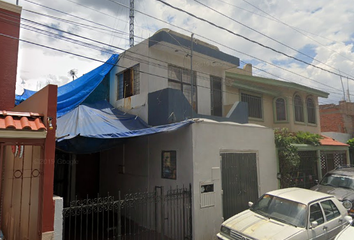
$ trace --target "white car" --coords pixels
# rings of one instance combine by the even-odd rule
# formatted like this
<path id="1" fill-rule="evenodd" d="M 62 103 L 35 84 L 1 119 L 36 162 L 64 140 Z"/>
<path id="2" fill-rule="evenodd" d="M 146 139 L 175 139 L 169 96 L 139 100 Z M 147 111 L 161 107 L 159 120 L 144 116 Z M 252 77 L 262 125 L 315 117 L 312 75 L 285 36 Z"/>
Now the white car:
<path id="1" fill-rule="evenodd" d="M 318 239 L 334 239 L 339 232 L 348 225 L 348 215 L 347 211 L 339 201 L 334 196 L 327 194 L 299 188 L 286 188 L 269 192 L 265 194 L 255 203 L 249 203 L 250 209 L 242 212 L 230 218 L 222 223 L 220 232 L 217 235 L 218 239 L 225 240 L 233 239 L 236 240 L 259 240 L 263 239 L 272 240 L 280 240 L 289 239 L 293 240 Z"/>
<path id="2" fill-rule="evenodd" d="M 350 224 L 345 228 L 336 236 L 335 240 L 350 240 L 354 239 L 354 223 L 352 219 L 350 219 L 348 220 Z"/>

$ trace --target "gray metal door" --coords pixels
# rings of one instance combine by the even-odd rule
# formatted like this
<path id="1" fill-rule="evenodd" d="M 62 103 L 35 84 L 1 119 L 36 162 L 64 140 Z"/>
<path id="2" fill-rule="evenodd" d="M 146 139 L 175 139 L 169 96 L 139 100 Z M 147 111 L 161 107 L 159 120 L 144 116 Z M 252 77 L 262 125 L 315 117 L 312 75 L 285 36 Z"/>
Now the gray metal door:
<path id="1" fill-rule="evenodd" d="M 238 213 L 248 208 L 248 202 L 250 201 L 255 202 L 258 198 L 258 185 L 257 174 L 256 153 L 221 153 L 222 177 L 223 201 L 223 216 L 225 220 Z"/>

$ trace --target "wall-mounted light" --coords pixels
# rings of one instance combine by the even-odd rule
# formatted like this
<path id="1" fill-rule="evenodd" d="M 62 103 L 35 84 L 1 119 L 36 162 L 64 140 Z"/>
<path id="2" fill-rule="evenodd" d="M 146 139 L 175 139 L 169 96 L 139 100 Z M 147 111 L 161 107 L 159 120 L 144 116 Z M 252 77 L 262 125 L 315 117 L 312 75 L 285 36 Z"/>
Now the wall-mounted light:
<path id="1" fill-rule="evenodd" d="M 52 117 L 47 117 L 48 125 L 49 129 L 52 130 L 53 128 L 52 121 Z"/>

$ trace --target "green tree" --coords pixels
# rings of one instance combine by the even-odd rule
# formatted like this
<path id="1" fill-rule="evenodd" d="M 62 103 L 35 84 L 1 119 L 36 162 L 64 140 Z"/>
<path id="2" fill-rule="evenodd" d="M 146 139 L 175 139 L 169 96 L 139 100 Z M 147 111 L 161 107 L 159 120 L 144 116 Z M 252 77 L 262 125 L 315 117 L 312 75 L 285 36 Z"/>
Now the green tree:
<path id="1" fill-rule="evenodd" d="M 314 134 L 307 132 L 299 132 L 295 133 L 289 132 L 288 128 L 275 129 L 275 143 L 278 151 L 279 163 L 279 167 L 281 175 L 280 184 L 281 182 L 281 188 L 289 187 L 294 185 L 293 181 L 294 177 L 294 173 L 298 172 L 300 163 L 300 158 L 297 147 L 292 144 L 308 144 L 316 146 L 320 145 L 320 140 L 322 137 L 318 134 Z"/>

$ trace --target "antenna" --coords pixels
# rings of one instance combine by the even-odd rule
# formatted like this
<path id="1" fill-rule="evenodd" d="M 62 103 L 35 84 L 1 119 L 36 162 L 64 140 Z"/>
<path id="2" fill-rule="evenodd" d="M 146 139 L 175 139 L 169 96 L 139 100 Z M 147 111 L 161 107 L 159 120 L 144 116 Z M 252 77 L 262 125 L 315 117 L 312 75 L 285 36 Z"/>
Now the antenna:
<path id="1" fill-rule="evenodd" d="M 68 75 L 72 77 L 72 80 L 76 80 L 74 79 L 77 78 L 77 71 L 79 70 L 75 69 L 71 69 L 68 73 Z"/>
<path id="2" fill-rule="evenodd" d="M 343 98 L 342 99 L 344 102 L 346 100 L 345 97 L 346 94 L 345 93 L 344 84 L 343 86 L 342 76 L 340 70 L 338 70 L 339 72 L 340 79 L 342 87 L 343 94 Z"/>
<path id="3" fill-rule="evenodd" d="M 349 79 L 347 76 L 347 92 L 348 102 L 351 102 L 350 98 L 349 85 Z"/>
<path id="4" fill-rule="evenodd" d="M 130 32 L 129 37 L 130 47 L 133 47 L 134 45 L 134 0 L 130 0 L 130 11 L 129 15 L 130 21 L 130 26 L 129 30 Z"/>

